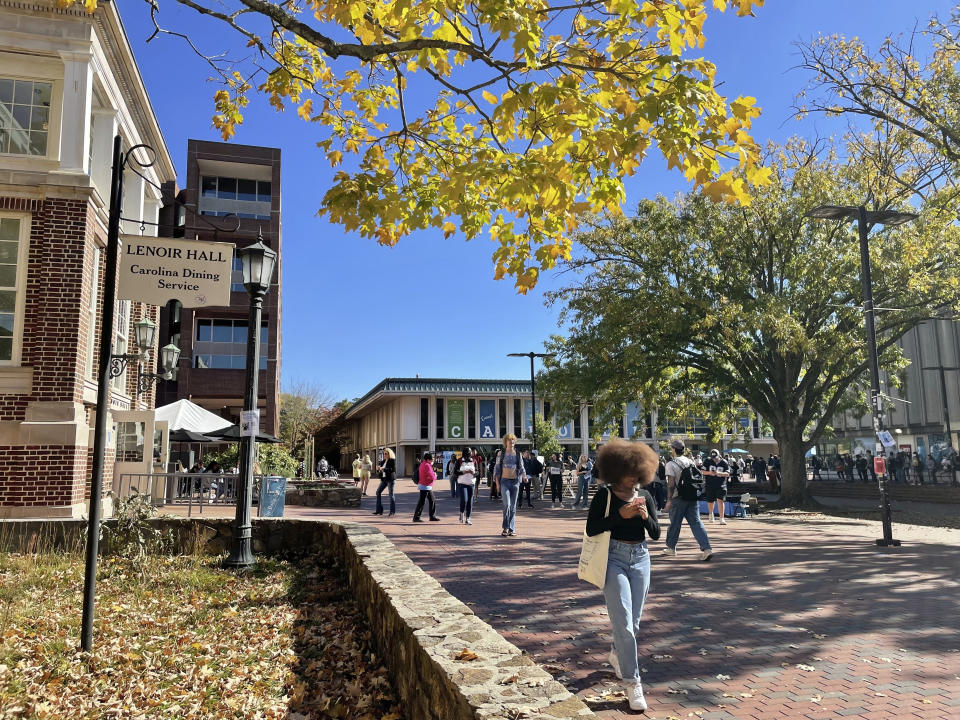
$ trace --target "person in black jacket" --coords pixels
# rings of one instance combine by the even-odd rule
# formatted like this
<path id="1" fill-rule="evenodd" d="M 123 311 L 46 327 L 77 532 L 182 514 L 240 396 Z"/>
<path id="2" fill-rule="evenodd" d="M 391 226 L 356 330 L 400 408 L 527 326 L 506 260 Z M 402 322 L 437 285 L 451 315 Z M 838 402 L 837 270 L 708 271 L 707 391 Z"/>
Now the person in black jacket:
<path id="1" fill-rule="evenodd" d="M 389 448 L 384 448 L 383 463 L 378 467 L 381 480 L 376 495 L 376 511 L 372 514 L 379 515 L 383 515 L 384 510 L 382 500 L 382 492 L 388 488 L 389 492 L 390 507 L 389 516 L 393 516 L 396 510 L 395 497 L 395 483 L 396 463 L 393 451 Z"/>
<path id="2" fill-rule="evenodd" d="M 595 494 L 588 512 L 586 532 L 591 537 L 610 530 L 609 550 L 604 595 L 614 638 L 608 660 L 617 676 L 623 679 L 630 709 L 644 711 L 647 707 L 640 681 L 637 642 L 642 611 L 649 587 L 651 565 L 646 539 L 657 540 L 661 536 L 654 497 L 645 489 L 653 482 L 658 464 L 657 454 L 645 443 L 614 439 L 599 448 L 596 463 L 598 476 L 605 486 Z"/>

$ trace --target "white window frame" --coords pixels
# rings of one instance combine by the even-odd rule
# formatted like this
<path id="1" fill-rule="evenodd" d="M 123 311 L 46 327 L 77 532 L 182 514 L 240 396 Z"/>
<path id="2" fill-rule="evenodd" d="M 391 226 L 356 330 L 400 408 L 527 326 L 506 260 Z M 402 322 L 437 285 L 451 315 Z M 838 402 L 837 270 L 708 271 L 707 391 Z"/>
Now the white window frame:
<path id="1" fill-rule="evenodd" d="M 113 355 L 122 355 L 129 353 L 129 341 L 130 319 L 132 304 L 130 300 L 118 300 L 117 304 L 113 343 Z M 126 383 L 127 374 L 131 368 L 136 368 L 136 363 L 128 362 L 124 372 L 113 379 L 113 390 L 125 394 L 127 390 Z M 121 332 L 122 327 L 126 332 Z"/>
<path id="2" fill-rule="evenodd" d="M 20 221 L 17 262 L 15 311 L 13 340 L 10 360 L 0 360 L 0 366 L 16 367 L 21 365 L 24 325 L 26 288 L 28 275 L 27 270 L 29 254 L 29 242 L 33 216 L 29 213 L 10 212 L 4 211 L 0 213 L 0 217 L 16 219 Z"/>
<path id="3" fill-rule="evenodd" d="M 0 78 L 7 80 L 20 81 L 41 82 L 51 84 L 51 90 L 47 135 L 47 142 L 45 153 L 38 155 L 18 153 L 0 152 L 0 158 L 53 159 L 59 155 L 60 114 L 62 113 L 62 95 L 63 81 L 62 77 L 47 77 L 41 73 L 34 76 L 7 72 L 0 68 Z"/>
<path id="4" fill-rule="evenodd" d="M 86 374 L 88 379 L 96 380 L 97 361 L 95 347 L 97 338 L 96 329 L 97 314 L 99 305 L 99 270 L 101 251 L 99 245 L 94 244 L 92 250 L 93 255 L 92 264 L 91 292 L 88 310 L 87 357 L 87 365 Z"/>

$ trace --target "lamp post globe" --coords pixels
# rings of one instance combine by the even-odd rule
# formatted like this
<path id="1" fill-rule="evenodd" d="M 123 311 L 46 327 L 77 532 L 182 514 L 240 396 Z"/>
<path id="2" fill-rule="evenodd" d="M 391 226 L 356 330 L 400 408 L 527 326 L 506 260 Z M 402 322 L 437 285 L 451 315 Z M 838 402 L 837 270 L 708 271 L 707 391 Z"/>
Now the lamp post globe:
<path id="1" fill-rule="evenodd" d="M 157 332 L 157 325 L 148 318 L 145 318 L 134 324 L 135 336 L 135 340 L 138 347 L 142 350 L 148 350 L 153 348 L 155 344 Z"/>
<path id="2" fill-rule="evenodd" d="M 258 293 L 265 294 L 269 289 L 277 257 L 276 251 L 265 245 L 261 236 L 256 243 L 238 250 L 237 254 L 241 260 L 243 284 L 250 294 Z"/>
<path id="3" fill-rule="evenodd" d="M 160 349 L 161 361 L 161 366 L 164 371 L 170 371 L 177 367 L 179 359 L 181 353 L 180 348 L 176 345 L 171 343 Z"/>

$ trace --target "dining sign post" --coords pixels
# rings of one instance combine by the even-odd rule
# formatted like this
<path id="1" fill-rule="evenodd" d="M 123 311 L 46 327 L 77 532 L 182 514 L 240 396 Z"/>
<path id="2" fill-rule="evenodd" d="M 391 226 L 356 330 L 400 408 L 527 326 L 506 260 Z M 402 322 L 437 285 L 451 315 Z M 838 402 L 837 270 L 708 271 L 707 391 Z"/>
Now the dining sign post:
<path id="1" fill-rule="evenodd" d="M 231 278 L 234 244 L 144 236 L 123 235 L 122 239 L 123 251 L 120 264 L 118 284 L 118 297 L 160 306 L 173 299 L 178 300 L 184 307 L 225 306 L 230 305 Z"/>

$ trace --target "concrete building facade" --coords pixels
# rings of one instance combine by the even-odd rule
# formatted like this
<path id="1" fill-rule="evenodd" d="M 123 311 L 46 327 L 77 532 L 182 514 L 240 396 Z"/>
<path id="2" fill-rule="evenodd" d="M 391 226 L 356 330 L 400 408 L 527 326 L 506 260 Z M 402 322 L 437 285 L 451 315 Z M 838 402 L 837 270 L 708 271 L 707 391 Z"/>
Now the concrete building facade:
<path id="1" fill-rule="evenodd" d="M 531 429 L 532 407 L 530 382 L 514 380 L 387 378 L 374 387 L 347 410 L 341 448 L 341 466 L 348 468 L 355 452 L 370 453 L 372 459 L 384 447 L 390 447 L 397 455 L 398 475 L 409 472 L 415 456 L 425 451 L 459 451 L 467 444 L 489 458 L 502 444 L 502 439 L 508 432 L 517 435 L 519 448 L 530 447 L 531 442 L 523 437 Z M 617 427 L 602 434 L 601 442 L 615 436 L 640 440 L 658 449 L 663 441 L 679 436 L 686 437 L 692 450 L 710 447 L 707 440 L 709 429 L 700 423 L 667 424 L 659 431 L 660 422 L 656 410 L 646 411 L 639 404 L 627 404 Z M 584 402 L 572 418 L 558 418 L 549 398 L 537 397 L 536 414 L 553 419 L 565 452 L 577 457 L 591 452 L 597 422 L 592 407 Z M 762 422 L 750 423 L 727 435 L 720 447 L 736 446 L 753 453 L 776 452 L 776 442 L 761 432 Z"/>

